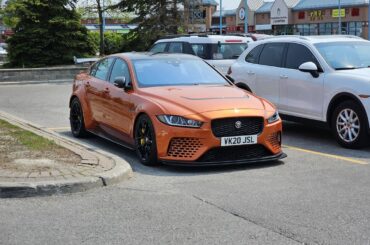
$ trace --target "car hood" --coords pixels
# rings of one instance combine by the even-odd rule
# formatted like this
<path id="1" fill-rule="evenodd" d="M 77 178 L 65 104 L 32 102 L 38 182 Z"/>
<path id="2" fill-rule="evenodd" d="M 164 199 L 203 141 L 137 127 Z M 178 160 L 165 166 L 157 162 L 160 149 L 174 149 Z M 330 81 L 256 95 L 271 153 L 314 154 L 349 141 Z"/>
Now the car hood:
<path id="1" fill-rule="evenodd" d="M 215 111 L 244 109 L 257 110 L 265 110 L 266 106 L 262 99 L 233 86 L 197 85 L 193 86 L 183 86 L 161 87 L 153 87 L 141 89 L 142 93 L 146 98 L 155 102 L 160 106 L 165 113 L 182 116 Z M 273 110 L 271 106 L 268 109 Z"/>
<path id="2" fill-rule="evenodd" d="M 370 76 L 370 68 L 359 68 L 361 69 L 346 70 L 336 71 L 342 74 L 348 74 L 346 75 L 356 76 L 364 78 L 368 80 L 368 79 Z"/>

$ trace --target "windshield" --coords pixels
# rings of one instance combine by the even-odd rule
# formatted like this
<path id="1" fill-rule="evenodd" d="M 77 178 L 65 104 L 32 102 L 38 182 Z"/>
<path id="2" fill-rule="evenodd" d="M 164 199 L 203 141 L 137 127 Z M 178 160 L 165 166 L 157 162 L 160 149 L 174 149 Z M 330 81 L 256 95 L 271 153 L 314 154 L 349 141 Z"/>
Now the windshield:
<path id="1" fill-rule="evenodd" d="M 225 85 L 229 84 L 222 76 L 202 60 L 174 58 L 168 58 L 162 59 L 144 60 L 137 60 L 133 61 L 139 87 L 169 86 L 192 85 L 208 85 L 210 84 Z"/>
<path id="2" fill-rule="evenodd" d="M 333 68 L 337 70 L 355 69 L 364 68 L 370 67 L 370 42 L 333 42 L 331 43 L 321 43 L 315 45 L 318 50 L 329 65 Z"/>

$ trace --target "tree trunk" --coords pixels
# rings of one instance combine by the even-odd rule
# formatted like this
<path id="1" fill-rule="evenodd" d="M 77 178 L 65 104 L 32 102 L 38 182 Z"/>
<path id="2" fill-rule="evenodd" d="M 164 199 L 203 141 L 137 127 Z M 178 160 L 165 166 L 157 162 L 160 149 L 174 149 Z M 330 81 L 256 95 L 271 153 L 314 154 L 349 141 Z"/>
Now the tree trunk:
<path id="1" fill-rule="evenodd" d="M 99 24 L 100 40 L 100 46 L 99 53 L 100 51 L 100 56 L 103 56 L 105 54 L 104 45 L 104 38 L 103 21 L 103 11 L 102 7 L 100 3 L 100 0 L 96 0 L 97 4 L 97 7 L 99 19 Z"/>

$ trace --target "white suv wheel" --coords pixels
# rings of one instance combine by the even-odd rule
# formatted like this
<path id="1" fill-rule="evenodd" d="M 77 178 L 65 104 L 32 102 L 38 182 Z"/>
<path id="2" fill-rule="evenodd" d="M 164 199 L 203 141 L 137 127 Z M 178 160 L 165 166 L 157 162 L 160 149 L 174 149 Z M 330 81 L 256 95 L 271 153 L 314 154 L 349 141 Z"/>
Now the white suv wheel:
<path id="1" fill-rule="evenodd" d="M 341 139 L 348 143 L 354 142 L 358 137 L 360 132 L 360 121 L 358 116 L 354 110 L 350 109 L 343 109 L 339 114 L 336 121 L 336 126 L 337 132 Z"/>

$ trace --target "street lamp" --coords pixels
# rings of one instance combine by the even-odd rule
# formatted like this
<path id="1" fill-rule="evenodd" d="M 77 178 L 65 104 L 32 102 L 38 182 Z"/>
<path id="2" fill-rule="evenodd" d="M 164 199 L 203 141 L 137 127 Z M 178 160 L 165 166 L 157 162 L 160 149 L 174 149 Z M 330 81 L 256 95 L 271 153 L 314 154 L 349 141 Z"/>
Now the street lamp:
<path id="1" fill-rule="evenodd" d="M 244 0 L 244 3 L 245 7 L 244 5 L 245 12 L 244 25 L 244 29 L 245 33 L 248 33 L 248 8 L 249 10 L 247 0 Z"/>
<path id="2" fill-rule="evenodd" d="M 223 26 L 222 21 L 222 0 L 220 0 L 220 23 L 219 27 L 220 31 L 220 35 L 222 35 L 222 24 Z"/>
<path id="3" fill-rule="evenodd" d="M 338 10 L 339 14 L 338 23 L 338 33 L 340 36 L 342 32 L 341 27 L 342 23 L 341 22 L 341 0 L 338 0 Z"/>

